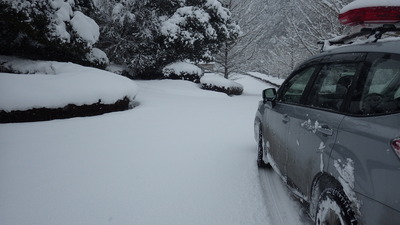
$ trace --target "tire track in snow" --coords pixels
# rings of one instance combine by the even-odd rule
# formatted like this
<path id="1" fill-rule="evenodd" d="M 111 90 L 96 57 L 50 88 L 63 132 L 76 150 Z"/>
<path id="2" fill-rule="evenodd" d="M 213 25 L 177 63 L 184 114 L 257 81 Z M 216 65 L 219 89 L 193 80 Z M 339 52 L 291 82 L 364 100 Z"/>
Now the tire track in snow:
<path id="1" fill-rule="evenodd" d="M 272 169 L 259 169 L 259 177 L 263 195 L 263 199 L 265 203 L 266 209 L 270 219 L 269 224 L 280 225 L 311 225 L 313 224 L 311 220 L 305 212 L 301 205 L 299 201 L 294 198 L 280 178 Z"/>

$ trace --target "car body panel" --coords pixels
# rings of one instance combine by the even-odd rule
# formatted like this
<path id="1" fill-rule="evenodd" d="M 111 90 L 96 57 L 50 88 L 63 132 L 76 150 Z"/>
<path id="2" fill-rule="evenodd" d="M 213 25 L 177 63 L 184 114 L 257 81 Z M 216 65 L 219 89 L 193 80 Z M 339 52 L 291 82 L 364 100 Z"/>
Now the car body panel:
<path id="1" fill-rule="evenodd" d="M 287 178 L 291 185 L 307 196 L 310 195 L 311 186 L 315 175 L 326 170 L 328 157 L 331 149 L 333 148 L 336 138 L 338 128 L 344 116 L 339 114 L 328 112 L 321 112 L 321 110 L 298 106 L 291 106 L 287 112 L 290 119 L 290 128 L 286 136 L 288 137 L 287 144 L 288 157 L 287 166 Z"/>
<path id="2" fill-rule="evenodd" d="M 365 196 L 356 194 L 356 197 L 362 204 L 361 210 L 359 218 L 359 224 L 364 225 L 398 225 L 400 220 L 400 213 L 397 211 L 389 207 L 387 207 L 380 203 Z"/>
<path id="3" fill-rule="evenodd" d="M 261 101 L 255 118 L 255 133 L 258 126 L 263 126 L 264 135 L 273 167 L 283 179 L 295 194 L 310 203 L 310 207 L 315 207 L 314 188 L 324 174 L 335 179 L 351 202 L 359 223 L 364 225 L 389 224 L 400 224 L 400 157 L 396 154 L 391 145 L 392 140 L 400 137 L 400 73 L 391 75 L 393 78 L 382 91 L 389 93 L 394 100 L 389 100 L 391 105 L 399 104 L 397 109 L 382 112 L 360 113 L 365 107 L 366 95 L 376 92 L 371 88 L 375 78 L 368 78 L 371 74 L 384 77 L 385 68 L 400 70 L 400 54 L 400 41 L 389 41 L 349 46 L 328 51 L 313 57 L 298 66 L 278 90 L 276 98 L 271 101 Z M 334 108 L 321 108 L 310 103 L 307 96 L 317 96 L 311 89 L 318 79 L 324 64 L 336 64 L 354 63 L 357 67 L 357 71 L 353 74 L 346 94 L 340 107 Z M 316 70 L 305 88 L 299 103 L 285 102 L 283 95 L 290 84 L 289 80 L 301 71 L 316 65 Z M 374 63 L 383 61 L 382 67 L 378 68 Z M 348 71 L 344 71 L 343 75 L 347 75 Z"/>
<path id="4" fill-rule="evenodd" d="M 265 142 L 269 142 L 265 145 L 268 146 L 268 152 L 274 161 L 273 166 L 278 169 L 281 176 L 286 177 L 287 153 L 287 148 L 286 144 L 287 140 L 287 134 L 289 126 L 287 116 L 283 112 L 287 111 L 285 105 L 277 104 L 276 106 L 269 108 L 264 109 L 269 111 L 264 113 L 264 119 L 263 124 L 267 124 L 264 127 L 264 136 L 269 138 L 265 138 Z"/>
<path id="5" fill-rule="evenodd" d="M 348 184 L 353 187 L 355 192 L 367 196 L 372 200 L 382 203 L 396 210 L 400 211 L 400 160 L 390 146 L 391 140 L 400 136 L 400 118 L 397 114 L 384 116 L 363 118 L 347 116 L 345 117 L 339 131 L 337 141 L 332 151 L 331 156 L 336 162 L 341 161 L 342 163 L 351 160 L 354 174 L 354 184 Z M 329 171 L 334 172 L 338 170 L 331 162 Z M 343 175 L 337 174 L 339 178 L 343 179 Z"/>

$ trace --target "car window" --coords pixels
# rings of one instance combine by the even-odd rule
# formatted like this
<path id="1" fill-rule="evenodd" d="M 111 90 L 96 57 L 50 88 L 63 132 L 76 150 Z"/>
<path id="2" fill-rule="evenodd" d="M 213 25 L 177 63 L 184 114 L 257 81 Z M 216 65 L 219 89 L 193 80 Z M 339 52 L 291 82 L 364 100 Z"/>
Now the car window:
<path id="1" fill-rule="evenodd" d="M 299 104 L 303 93 L 310 79 L 316 68 L 317 67 L 313 66 L 302 70 L 296 74 L 289 80 L 284 84 L 282 93 L 281 94 L 280 102 L 289 103 Z"/>
<path id="2" fill-rule="evenodd" d="M 311 89 L 310 93 L 307 98 L 307 104 L 318 108 L 330 110 L 337 111 L 339 110 L 353 81 L 353 78 L 356 73 L 358 65 L 357 63 L 353 63 L 349 64 L 328 64 L 324 65 L 318 74 L 315 82 Z"/>
<path id="3" fill-rule="evenodd" d="M 368 74 L 365 88 L 362 95 L 361 100 L 360 106 L 362 113 L 367 115 L 376 114 L 396 112 L 400 111 L 400 101 L 399 97 L 400 93 L 399 86 L 400 88 L 400 60 L 392 58 L 380 58 L 375 60 Z"/>

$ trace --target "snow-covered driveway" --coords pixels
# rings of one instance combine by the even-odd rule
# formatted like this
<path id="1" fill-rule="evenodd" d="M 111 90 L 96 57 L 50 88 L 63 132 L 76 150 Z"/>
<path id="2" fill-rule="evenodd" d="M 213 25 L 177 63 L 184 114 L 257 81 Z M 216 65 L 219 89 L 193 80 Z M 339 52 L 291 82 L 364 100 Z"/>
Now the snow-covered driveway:
<path id="1" fill-rule="evenodd" d="M 140 90 L 137 99 L 139 106 L 129 111 L 113 113 L 94 117 L 31 123 L 9 124 L 0 124 L 0 225 L 106 225 L 110 224 L 125 225 L 178 225 L 271 224 L 308 224 L 298 202 L 291 198 L 275 173 L 268 171 L 259 171 L 256 166 L 256 145 L 253 135 L 253 119 L 261 91 L 266 86 L 254 80 L 247 78 L 238 81 L 243 83 L 245 90 L 243 96 L 229 97 L 224 94 L 201 90 L 193 83 L 182 81 L 137 81 Z"/>

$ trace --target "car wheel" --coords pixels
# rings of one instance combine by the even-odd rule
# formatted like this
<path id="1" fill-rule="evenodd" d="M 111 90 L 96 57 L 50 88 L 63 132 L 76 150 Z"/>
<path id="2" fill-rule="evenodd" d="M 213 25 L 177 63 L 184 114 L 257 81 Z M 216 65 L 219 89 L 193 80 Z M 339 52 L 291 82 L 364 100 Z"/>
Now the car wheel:
<path id="1" fill-rule="evenodd" d="M 270 167 L 270 164 L 264 160 L 264 150 L 265 152 L 264 143 L 263 130 L 261 126 L 260 125 L 259 131 L 258 146 L 257 163 L 258 167 L 261 168 L 266 168 Z"/>
<path id="2" fill-rule="evenodd" d="M 356 220 L 354 211 L 352 210 L 351 203 L 346 196 L 342 191 L 335 188 L 327 188 L 321 193 L 318 203 L 316 214 L 315 225 L 357 225 L 357 220 Z"/>

